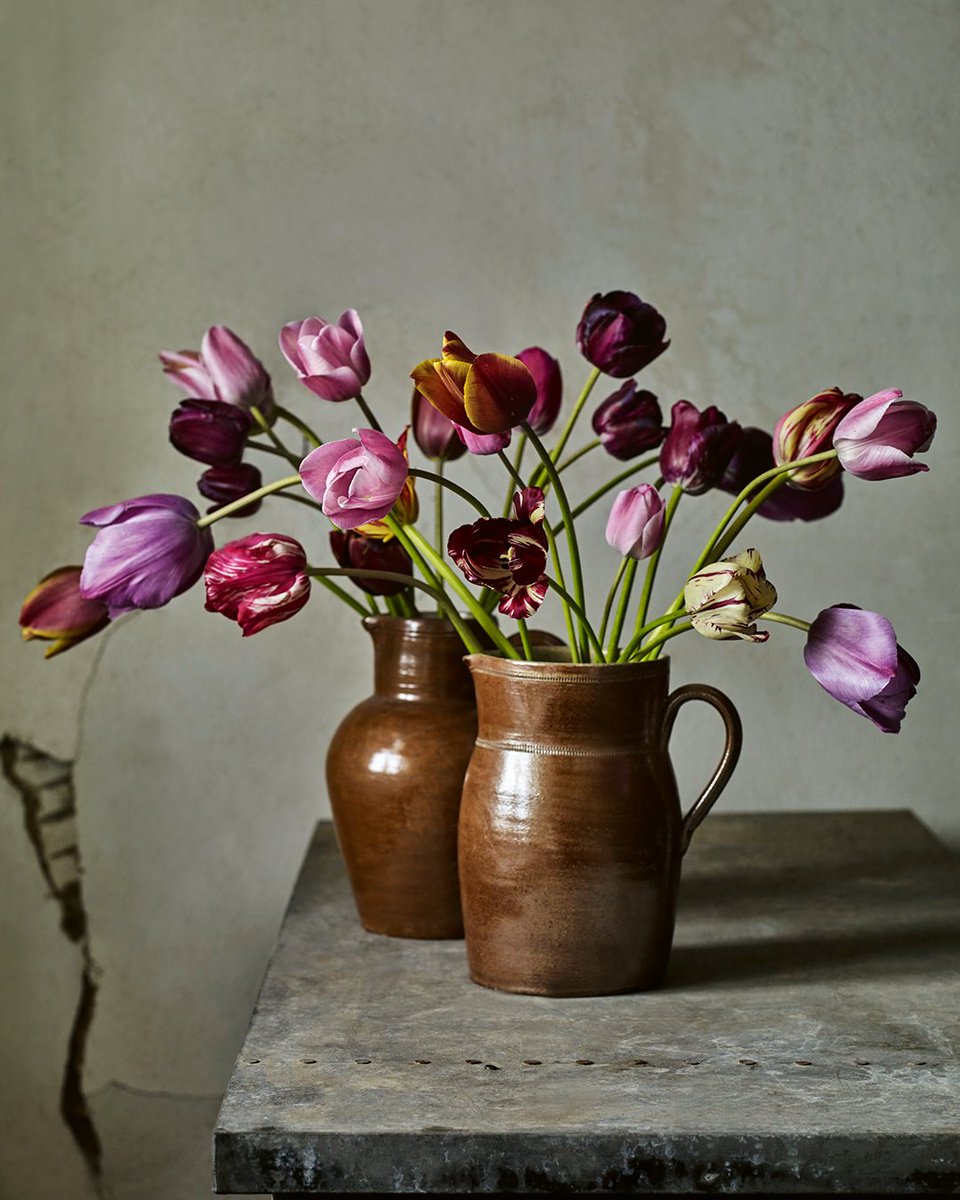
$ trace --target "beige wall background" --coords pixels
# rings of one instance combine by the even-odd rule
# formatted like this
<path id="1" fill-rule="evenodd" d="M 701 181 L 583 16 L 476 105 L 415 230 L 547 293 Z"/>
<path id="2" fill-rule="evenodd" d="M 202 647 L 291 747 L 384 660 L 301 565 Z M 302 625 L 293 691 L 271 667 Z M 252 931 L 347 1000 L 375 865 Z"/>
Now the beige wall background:
<path id="1" fill-rule="evenodd" d="M 896 385 L 940 415 L 929 474 L 886 484 L 851 483 L 840 515 L 818 526 L 759 525 L 751 532 L 787 611 L 808 618 L 839 600 L 884 612 L 924 674 L 900 737 L 884 736 L 824 695 L 801 663 L 802 637 L 780 628 L 764 648 L 680 638 L 672 655 L 674 679 L 721 685 L 742 710 L 745 756 L 720 807 L 735 810 L 910 807 L 948 842 L 960 844 L 955 690 L 958 258 L 958 6 L 948 0 L 350 0 L 81 0 L 8 0 L 0 9 L 0 121 L 3 129 L 2 328 L 4 540 L 1 732 L 73 767 L 75 809 L 57 868 L 68 883 L 76 839 L 87 936 L 71 942 L 60 929 L 61 904 L 24 830 L 25 807 L 57 773 L 45 758 L 0 783 L 2 1108 L 0 1195 L 206 1195 L 206 1139 L 312 824 L 328 812 L 322 777 L 325 747 L 341 716 L 370 689 L 370 649 L 353 613 L 318 592 L 299 618 L 243 642 L 233 624 L 205 613 L 200 588 L 51 662 L 17 640 L 16 613 L 25 592 L 52 567 L 80 560 L 90 537 L 76 519 L 91 507 L 158 490 L 194 495 L 195 466 L 166 445 L 168 414 L 179 398 L 155 360 L 158 349 L 197 346 L 206 326 L 226 322 L 251 344 L 273 374 L 278 397 L 329 436 L 346 436 L 356 409 L 323 405 L 297 383 L 275 345 L 284 321 L 357 307 L 365 324 L 374 373 L 367 392 L 389 431 L 406 421 L 410 370 L 452 327 L 477 349 L 544 345 L 560 358 L 570 396 L 586 375 L 572 335 L 591 293 L 627 287 L 659 306 L 674 344 L 641 378 L 668 406 L 681 396 L 768 429 L 786 409 L 833 383 L 865 394 Z M 84 971 L 97 1001 L 84 1034 L 81 1086 L 103 1146 L 103 1181 L 91 1181 L 57 1106 Z M 218 541 L 263 527 L 292 533 L 325 560 L 326 532 L 305 508 L 277 501 L 251 520 L 217 527 Z M 691 796 L 721 742 L 709 716 L 681 718 L 674 742 L 678 776 Z M 724 502 L 712 495 L 684 504 L 663 591 L 672 593 Z M 585 539 L 594 605 L 615 564 L 599 511 Z M 609 461 L 588 457 L 572 488 L 583 496 L 610 473 Z M 490 463 L 460 462 L 458 478 L 493 497 Z M 560 627 L 558 609 L 546 605 L 541 625 Z"/>

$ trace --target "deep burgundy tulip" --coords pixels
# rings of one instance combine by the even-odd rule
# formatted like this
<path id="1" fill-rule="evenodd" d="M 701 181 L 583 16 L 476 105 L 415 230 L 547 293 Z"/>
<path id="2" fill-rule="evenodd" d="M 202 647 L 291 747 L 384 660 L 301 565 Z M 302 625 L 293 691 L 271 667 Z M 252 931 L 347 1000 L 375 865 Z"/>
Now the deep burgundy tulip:
<path id="1" fill-rule="evenodd" d="M 219 612 L 240 625 L 244 637 L 252 636 L 269 626 L 289 619 L 302 609 L 309 598 L 311 585 L 306 569 L 307 563 L 303 547 L 294 539 L 285 535 L 258 532 L 227 544 L 212 552 L 205 567 L 206 607 L 208 611 Z"/>
<path id="2" fill-rule="evenodd" d="M 450 534 L 447 545 L 449 555 L 470 582 L 490 588 L 504 596 L 497 607 L 499 612 L 515 619 L 527 618 L 538 609 L 549 587 L 546 576 L 547 538 L 543 529 L 544 509 L 544 493 L 539 488 L 527 488 L 515 494 L 513 502 L 514 514 L 512 518 L 483 518 L 470 525 L 461 526 Z"/>
<path id="3" fill-rule="evenodd" d="M 665 505 L 657 489 L 648 483 L 620 491 L 614 502 L 608 520 L 605 533 L 607 542 L 623 556 L 641 560 L 651 556 L 659 547 L 662 540 L 665 515 Z"/>
<path id="4" fill-rule="evenodd" d="M 215 502 L 207 511 L 212 512 L 262 487 L 262 476 L 260 470 L 253 464 L 241 462 L 231 466 L 210 468 L 201 475 L 197 485 L 202 496 Z M 262 504 L 262 497 L 231 514 L 232 517 L 247 517 L 257 512 Z"/>
<path id="5" fill-rule="evenodd" d="M 99 530 L 86 553 L 80 580 L 80 592 L 86 599 L 99 599 L 106 605 L 111 619 L 131 610 L 159 608 L 197 582 L 213 546 L 212 533 L 208 527 L 198 528 L 199 513 L 192 503 L 178 495 L 152 494 L 89 512 L 81 518 L 81 523 L 94 526 Z"/>
<path id="6" fill-rule="evenodd" d="M 759 515 L 771 520 L 782 521 L 794 520 L 811 521 L 823 518 L 835 512 L 842 503 L 844 494 L 843 475 L 838 472 L 817 490 L 796 489 L 781 485 L 757 510 Z M 756 477 L 774 467 L 772 436 L 765 431 L 755 427 L 745 427 L 739 444 L 717 484 L 718 489 L 736 496 Z"/>
<path id="7" fill-rule="evenodd" d="M 825 390 L 785 414 L 775 426 L 772 441 L 772 451 L 777 466 L 832 449 L 834 432 L 845 415 L 863 399 L 857 394 L 844 394 L 837 386 Z M 821 488 L 841 472 L 840 463 L 835 459 L 828 460 L 800 468 L 788 477 L 788 487 L 815 490 Z"/>
<path id="8" fill-rule="evenodd" d="M 562 378 L 560 366 L 556 358 L 540 347 L 530 347 L 517 354 L 516 358 L 526 366 L 531 373 L 535 382 L 537 391 L 537 400 L 526 419 L 538 437 L 548 432 L 556 422 L 562 403 Z"/>
<path id="9" fill-rule="evenodd" d="M 656 309 L 632 293 L 624 291 L 613 291 L 603 295 L 597 293 L 587 304 L 576 331 L 577 346 L 589 362 L 606 374 L 618 378 L 625 378 L 635 374 L 665 351 L 670 343 L 665 339 L 666 321 Z"/>
<path id="10" fill-rule="evenodd" d="M 635 380 L 628 380 L 599 405 L 592 418 L 592 428 L 600 438 L 604 449 L 615 458 L 626 461 L 660 445 L 667 432 L 663 425 L 661 409 L 657 397 L 650 391 L 638 389 Z"/>
<path id="11" fill-rule="evenodd" d="M 909 475 L 929 470 L 926 464 L 913 461 L 913 454 L 929 449 L 936 429 L 936 415 L 919 402 L 901 399 L 902 391 L 888 388 L 865 399 L 849 412 L 837 426 L 834 436 L 834 446 L 844 470 L 866 480 L 881 480 Z"/>
<path id="12" fill-rule="evenodd" d="M 221 401 L 247 409 L 256 406 L 267 419 L 272 418 L 274 406 L 270 376 L 246 344 L 226 326 L 212 326 L 203 336 L 200 351 L 187 350 L 176 352 L 162 351 L 159 355 L 165 374 L 192 398 Z"/>
<path id="13" fill-rule="evenodd" d="M 920 676 L 918 664 L 898 643 L 891 623 L 882 615 L 842 603 L 823 610 L 811 624 L 804 652 L 805 663 L 816 679 L 829 694 L 885 732 L 899 733 L 907 703 L 915 695 Z"/>
<path id="14" fill-rule="evenodd" d="M 365 345 L 362 323 L 356 310 L 350 309 L 342 313 L 336 324 L 317 317 L 291 322 L 284 326 L 280 335 L 280 349 L 304 385 L 321 399 L 338 402 L 357 398 L 370 377 L 371 368 Z"/>
<path id="15" fill-rule="evenodd" d="M 495 353 L 474 354 L 454 332 L 447 331 L 444 336 L 440 358 L 424 360 L 413 369 L 411 377 L 420 393 L 443 414 L 467 431 L 474 434 L 501 434 L 514 428 L 527 418 L 537 400 L 537 387 L 530 370 L 518 359 Z"/>
<path id="16" fill-rule="evenodd" d="M 735 422 L 728 422 L 723 413 L 713 405 L 701 412 L 687 400 L 680 400 L 673 405 L 671 424 L 661 449 L 660 468 L 665 481 L 679 486 L 691 494 L 701 494 L 716 484 L 741 440 L 742 428 Z"/>
<path id="17" fill-rule="evenodd" d="M 430 403 L 418 390 L 414 387 L 411 408 L 411 424 L 415 441 L 425 456 L 437 462 L 448 462 L 453 461 L 465 454 L 467 448 L 462 438 L 458 436 L 457 429 L 454 423 Z"/>
<path id="18" fill-rule="evenodd" d="M 386 571 L 408 575 L 412 575 L 412 562 L 407 552 L 397 539 L 384 540 L 368 537 L 355 531 L 332 530 L 329 535 L 331 548 L 337 563 L 344 568 Z M 404 590 L 405 584 L 375 579 L 352 578 L 352 582 L 360 589 L 372 595 L 394 595 Z"/>
<path id="19" fill-rule="evenodd" d="M 170 417 L 169 440 L 178 451 L 195 460 L 212 466 L 225 467 L 235 465 L 241 459 L 252 422 L 249 412 L 236 405 L 217 400 L 189 399 L 183 401 Z"/>
<path id="20" fill-rule="evenodd" d="M 341 529 L 350 529 L 386 516 L 400 497 L 408 476 L 407 458 L 402 449 L 381 432 L 369 429 L 358 429 L 358 440 L 347 439 L 326 443 L 318 447 L 305 457 L 300 468 L 303 485 L 310 495 L 321 503 L 325 515 Z"/>
<path id="21" fill-rule="evenodd" d="M 100 600 L 84 598 L 79 589 L 81 566 L 64 566 L 46 575 L 24 600 L 19 619 L 23 640 L 40 639 L 49 642 L 44 657 L 49 658 L 68 649 L 105 628 L 110 619 L 106 606 Z"/>

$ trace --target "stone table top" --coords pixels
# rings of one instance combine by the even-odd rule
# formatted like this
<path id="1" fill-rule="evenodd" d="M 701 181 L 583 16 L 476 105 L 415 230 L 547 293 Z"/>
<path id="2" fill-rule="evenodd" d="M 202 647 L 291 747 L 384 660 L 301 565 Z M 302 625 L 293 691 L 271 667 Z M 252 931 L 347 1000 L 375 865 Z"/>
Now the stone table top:
<path id="1" fill-rule="evenodd" d="M 666 985 L 655 992 L 585 999 L 552 999 L 495 992 L 469 982 L 463 942 L 396 940 L 368 933 L 358 923 L 331 826 L 321 823 L 310 847 L 224 1100 L 214 1137 L 216 1190 L 222 1193 L 642 1191 L 960 1192 L 960 862 L 908 812 L 860 812 L 712 816 L 697 833 L 684 863 L 676 936 Z"/>

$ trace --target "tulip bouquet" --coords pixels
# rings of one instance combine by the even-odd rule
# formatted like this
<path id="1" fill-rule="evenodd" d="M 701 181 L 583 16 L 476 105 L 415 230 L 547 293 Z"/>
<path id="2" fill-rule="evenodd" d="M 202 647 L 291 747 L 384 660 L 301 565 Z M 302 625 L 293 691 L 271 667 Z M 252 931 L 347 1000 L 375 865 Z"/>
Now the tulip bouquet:
<path id="1" fill-rule="evenodd" d="M 897 732 L 920 672 L 883 615 L 840 603 L 824 609 L 811 623 L 776 610 L 777 596 L 755 547 L 735 548 L 749 518 L 810 521 L 828 516 L 842 503 L 845 475 L 874 482 L 928 470 L 914 455 L 929 448 L 937 423 L 931 410 L 889 388 L 866 398 L 831 387 L 785 413 L 771 434 L 678 399 L 665 425 L 658 398 L 633 378 L 667 350 L 666 322 L 657 309 L 630 292 L 614 291 L 588 301 L 576 330 L 576 344 L 590 367 L 583 387 L 551 447 L 542 440 L 558 423 L 563 403 L 558 360 L 538 346 L 510 355 L 474 352 L 449 331 L 438 355 L 413 367 L 412 417 L 398 436 L 385 432 L 362 391 L 372 375 L 359 315 L 350 309 L 334 323 L 311 317 L 282 327 L 279 348 L 301 382 L 321 404 L 357 403 L 363 420 L 348 438 L 324 442 L 304 419 L 276 403 L 269 374 L 247 345 L 224 325 L 206 330 L 200 350 L 160 353 L 167 377 L 187 394 L 170 418 L 169 440 L 177 450 L 204 465 L 197 491 L 212 503 L 205 516 L 180 495 L 152 494 L 96 509 L 79 519 L 97 530 L 82 565 L 63 567 L 44 578 L 25 600 L 20 618 L 24 638 L 45 639 L 52 656 L 93 635 L 125 612 L 162 606 L 204 577 L 207 609 L 228 617 L 249 637 L 300 612 L 317 582 L 357 611 L 413 616 L 424 606 L 449 618 L 472 653 L 484 648 L 511 658 L 532 659 L 538 639 L 526 623 L 552 594 L 562 610 L 570 661 L 600 664 L 655 660 L 668 640 L 692 630 L 708 638 L 763 643 L 770 635 L 757 622 L 778 622 L 806 633 L 805 664 L 827 692 L 886 732 Z M 649 608 L 664 547 L 681 498 L 717 491 L 733 496 L 696 561 L 685 566 L 672 602 L 658 615 Z M 225 518 L 250 518 L 268 497 L 285 497 L 313 507 L 328 536 L 332 565 L 311 564 L 302 543 L 283 533 L 254 532 L 215 547 L 212 526 Z M 606 516 L 605 539 L 620 557 L 599 613 L 588 611 L 576 521 L 616 491 Z M 447 476 L 447 467 L 467 453 L 497 460 L 502 507 L 495 509 Z M 624 465 L 591 495 L 572 501 L 564 477 L 571 464 L 597 449 Z M 591 412 L 592 438 L 567 449 L 597 384 L 606 375 L 618 384 Z M 442 497 L 449 490 L 475 509 L 476 520 L 446 532 Z M 430 537 L 419 528 L 418 483 L 434 488 L 434 527 Z M 293 471 L 266 484 L 249 454 L 286 462 Z M 408 432 L 432 468 L 409 465 Z M 518 627 L 509 636 L 493 609 Z"/>

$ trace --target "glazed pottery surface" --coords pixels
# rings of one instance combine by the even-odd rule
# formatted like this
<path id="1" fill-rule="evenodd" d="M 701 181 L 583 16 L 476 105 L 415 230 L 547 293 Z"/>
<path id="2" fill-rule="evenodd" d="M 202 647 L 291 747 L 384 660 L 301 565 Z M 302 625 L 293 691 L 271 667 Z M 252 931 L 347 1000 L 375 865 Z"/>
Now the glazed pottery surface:
<path id="1" fill-rule="evenodd" d="M 688 684 L 668 696 L 669 660 L 615 665 L 509 661 L 484 654 L 467 656 L 477 695 L 479 730 L 464 785 L 459 834 L 460 875 L 470 974 L 474 982 L 497 989 L 553 996 L 599 995 L 653 988 L 662 981 L 670 951 L 681 859 L 691 836 L 729 779 L 740 751 L 741 731 L 736 709 L 722 693 L 706 685 Z M 715 774 L 685 817 L 682 813 L 667 745 L 679 706 L 692 699 L 704 700 L 721 712 L 727 740 Z"/>
<path id="2" fill-rule="evenodd" d="M 327 755 L 327 783 L 338 843 L 346 864 L 358 912 L 364 927 L 375 933 L 414 938 L 453 938 L 463 936 L 457 867 L 457 824 L 462 783 L 476 735 L 476 710 L 470 674 L 463 660 L 464 646 L 451 624 L 438 618 L 370 617 L 363 622 L 374 643 L 374 694 L 351 711 L 336 730 Z"/>

